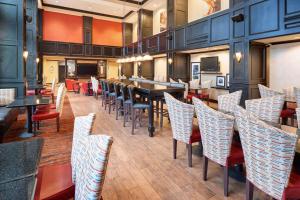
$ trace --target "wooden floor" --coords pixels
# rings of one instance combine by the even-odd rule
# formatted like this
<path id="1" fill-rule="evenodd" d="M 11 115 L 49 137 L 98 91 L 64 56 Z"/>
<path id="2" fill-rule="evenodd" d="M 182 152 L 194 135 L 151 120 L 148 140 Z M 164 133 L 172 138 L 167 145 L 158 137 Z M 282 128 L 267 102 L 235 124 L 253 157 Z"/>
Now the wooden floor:
<path id="1" fill-rule="evenodd" d="M 96 113 L 96 121 L 93 130 L 93 134 L 105 134 L 113 136 L 114 140 L 112 151 L 110 155 L 109 164 L 103 192 L 103 196 L 105 200 L 125 199 L 149 199 L 153 200 L 157 199 L 180 200 L 191 199 L 204 200 L 208 199 L 213 200 L 222 199 L 226 199 L 223 195 L 223 170 L 219 165 L 209 162 L 208 181 L 204 182 L 202 179 L 202 158 L 193 155 L 193 167 L 189 168 L 187 164 L 187 152 L 184 144 L 179 144 L 178 149 L 178 157 L 175 161 L 172 157 L 172 138 L 170 125 L 166 119 L 162 129 L 157 129 L 153 138 L 149 138 L 146 126 L 148 119 L 144 119 L 143 127 L 139 127 L 135 131 L 135 135 L 131 135 L 130 122 L 125 129 L 122 125 L 122 119 L 115 120 L 115 111 L 110 114 L 101 107 L 101 102 L 92 97 L 69 93 L 69 99 L 75 117 L 88 114 L 92 112 Z M 227 199 L 245 199 L 245 184 L 230 179 L 229 187 L 230 195 Z M 255 199 L 269 199 L 263 193 L 255 191 Z M 158 126 L 156 121 L 156 128 Z"/>

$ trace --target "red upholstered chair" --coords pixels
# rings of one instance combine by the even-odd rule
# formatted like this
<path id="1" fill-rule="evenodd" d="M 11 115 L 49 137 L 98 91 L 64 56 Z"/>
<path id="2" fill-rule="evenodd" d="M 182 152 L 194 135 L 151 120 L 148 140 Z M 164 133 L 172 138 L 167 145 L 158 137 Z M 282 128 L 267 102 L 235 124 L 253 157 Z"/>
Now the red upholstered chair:
<path id="1" fill-rule="evenodd" d="M 80 153 L 83 147 L 82 141 L 90 134 L 92 129 L 95 117 L 93 113 L 86 116 L 76 117 L 75 119 L 73 137 L 73 142 L 71 156 L 71 163 L 60 164 L 52 165 L 47 165 L 39 168 L 38 174 L 37 187 L 35 195 L 35 200 L 43 199 L 44 200 L 61 200 L 73 198 L 75 194 L 76 172 L 76 168 L 77 164 L 80 160 Z"/>
<path id="2" fill-rule="evenodd" d="M 169 94 L 168 93 L 164 93 L 164 95 L 166 102 L 171 123 L 173 138 L 173 155 L 174 159 L 176 159 L 177 153 L 177 141 L 179 141 L 185 143 L 187 147 L 188 151 L 188 161 L 189 167 L 192 167 L 192 144 L 198 142 L 199 142 L 201 146 L 201 139 L 200 132 L 198 128 L 193 128 L 194 106 L 192 105 L 181 102 Z"/>
<path id="3" fill-rule="evenodd" d="M 56 119 L 57 128 L 57 132 L 59 132 L 59 126 L 60 128 L 59 120 L 62 113 L 63 106 L 64 102 L 65 92 L 66 94 L 65 88 L 65 84 L 61 84 L 58 90 L 57 97 L 56 106 L 55 104 L 55 109 L 39 110 L 37 109 L 35 113 L 32 115 L 32 119 L 34 126 L 34 128 L 35 132 L 38 127 L 39 129 L 38 125 L 40 121 L 42 121 L 52 119 Z"/>
<path id="4" fill-rule="evenodd" d="M 91 89 L 92 87 L 91 83 L 86 82 L 82 82 L 81 85 L 82 91 L 84 95 L 88 96 L 92 96 L 93 94 L 93 90 Z"/>
<path id="5" fill-rule="evenodd" d="M 65 83 L 66 85 L 67 91 L 69 91 L 73 92 L 74 90 L 74 84 L 78 81 L 71 79 L 65 79 Z"/>
<path id="6" fill-rule="evenodd" d="M 204 160 L 203 173 L 203 180 L 206 181 L 207 177 L 208 159 L 217 163 L 224 167 L 224 195 L 228 197 L 228 192 L 229 178 L 228 173 L 229 167 L 236 165 L 240 165 L 244 163 L 244 158 L 242 148 L 240 145 L 233 145 L 232 142 L 234 126 L 234 117 L 215 110 L 211 108 L 197 98 L 193 98 L 193 103 L 194 103 L 198 121 L 201 132 L 201 136 L 203 147 Z"/>

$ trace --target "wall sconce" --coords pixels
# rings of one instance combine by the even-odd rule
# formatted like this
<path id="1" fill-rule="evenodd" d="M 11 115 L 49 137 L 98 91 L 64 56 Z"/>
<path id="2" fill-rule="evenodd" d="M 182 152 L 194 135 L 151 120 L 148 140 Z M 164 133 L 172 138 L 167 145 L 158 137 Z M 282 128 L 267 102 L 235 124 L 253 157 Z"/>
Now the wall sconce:
<path id="1" fill-rule="evenodd" d="M 240 52 L 235 52 L 235 58 L 238 63 L 240 63 L 242 58 L 242 53 Z"/>
<path id="2" fill-rule="evenodd" d="M 36 61 L 37 65 L 38 64 L 40 60 L 37 56 Z"/>
<path id="3" fill-rule="evenodd" d="M 141 62 L 139 60 L 138 65 L 139 66 L 141 66 Z"/>
<path id="4" fill-rule="evenodd" d="M 168 63 L 170 66 L 173 62 L 173 59 L 172 58 L 168 58 Z"/>
<path id="5" fill-rule="evenodd" d="M 24 60 L 27 61 L 27 60 L 29 53 L 27 50 L 24 50 L 23 55 Z"/>

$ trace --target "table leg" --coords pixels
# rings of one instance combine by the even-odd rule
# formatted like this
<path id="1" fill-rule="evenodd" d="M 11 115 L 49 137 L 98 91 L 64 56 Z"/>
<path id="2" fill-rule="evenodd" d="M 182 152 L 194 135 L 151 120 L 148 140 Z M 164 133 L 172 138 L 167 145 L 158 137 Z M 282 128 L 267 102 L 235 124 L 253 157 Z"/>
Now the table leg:
<path id="1" fill-rule="evenodd" d="M 152 137 L 153 137 L 153 134 L 155 130 L 155 128 L 153 124 L 154 120 L 154 115 L 153 104 L 153 100 L 150 98 L 148 98 L 149 103 L 148 118 L 149 116 L 148 128 L 149 136 Z"/>
<path id="2" fill-rule="evenodd" d="M 27 129 L 28 131 L 21 134 L 20 135 L 19 137 L 24 138 L 28 138 L 33 137 L 32 126 L 32 116 L 33 108 L 34 107 L 30 106 L 25 107 L 27 108 Z"/>

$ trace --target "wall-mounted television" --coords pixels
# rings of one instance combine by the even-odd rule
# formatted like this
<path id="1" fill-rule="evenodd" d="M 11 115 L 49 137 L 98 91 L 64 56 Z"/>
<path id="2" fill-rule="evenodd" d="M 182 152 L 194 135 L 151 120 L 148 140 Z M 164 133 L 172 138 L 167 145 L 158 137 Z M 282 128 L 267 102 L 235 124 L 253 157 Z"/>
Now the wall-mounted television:
<path id="1" fill-rule="evenodd" d="M 77 76 L 97 76 L 98 74 L 98 68 L 96 63 L 78 63 L 77 66 Z"/>
<path id="2" fill-rule="evenodd" d="M 201 58 L 201 71 L 208 72 L 219 72 L 220 70 L 219 62 L 218 57 L 219 56 L 216 56 L 212 57 L 205 57 Z"/>

